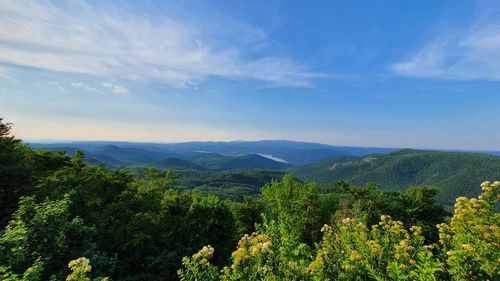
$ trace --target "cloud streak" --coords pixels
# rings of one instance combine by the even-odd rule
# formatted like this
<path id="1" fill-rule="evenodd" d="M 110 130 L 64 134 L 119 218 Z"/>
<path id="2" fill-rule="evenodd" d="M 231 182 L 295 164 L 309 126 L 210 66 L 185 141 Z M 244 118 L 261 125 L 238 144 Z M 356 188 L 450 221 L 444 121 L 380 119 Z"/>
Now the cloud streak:
<path id="1" fill-rule="evenodd" d="M 97 89 L 86 84 L 81 82 L 72 82 L 69 84 L 73 87 L 83 89 L 87 91 L 96 92 L 97 90 Z"/>
<path id="2" fill-rule="evenodd" d="M 130 91 L 126 87 L 109 82 L 103 82 L 102 85 L 104 87 L 110 90 L 111 90 L 112 93 L 118 95 L 129 95 L 130 93 Z"/>
<path id="3" fill-rule="evenodd" d="M 219 77 L 238 80 L 255 80 L 277 85 L 302 87 L 311 85 L 313 80 L 324 75 L 308 71 L 307 67 L 297 63 L 289 57 L 264 55 L 249 57 L 244 54 L 244 50 L 253 48 L 252 44 L 261 45 L 267 40 L 264 31 L 236 23 L 228 23 L 220 28 L 235 29 L 236 34 L 241 30 L 243 40 L 231 42 L 220 42 L 220 36 L 211 36 L 218 28 L 206 29 L 167 16 L 153 17 L 97 2 L 95 7 L 84 1 L 61 2 L 11 1 L 0 0 L 0 61 L 11 64 L 33 67 L 53 71 L 91 75 L 107 79 L 123 79 L 143 81 L 157 81 L 176 87 L 186 87 L 210 77 Z"/>
<path id="4" fill-rule="evenodd" d="M 443 34 L 429 42 L 406 60 L 391 65 L 390 68 L 396 73 L 405 76 L 429 78 L 463 80 L 485 80 L 500 81 L 500 22 L 488 20 L 479 20 L 472 26 L 464 30 L 456 30 L 453 32 Z"/>

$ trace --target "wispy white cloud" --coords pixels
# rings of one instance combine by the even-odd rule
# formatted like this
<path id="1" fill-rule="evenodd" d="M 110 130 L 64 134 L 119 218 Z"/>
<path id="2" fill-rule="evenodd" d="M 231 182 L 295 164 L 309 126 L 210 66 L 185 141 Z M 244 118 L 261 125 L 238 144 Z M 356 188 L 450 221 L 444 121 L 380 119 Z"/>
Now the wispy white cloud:
<path id="1" fill-rule="evenodd" d="M 82 89 L 87 91 L 96 92 L 97 90 L 97 89 L 86 84 L 81 82 L 72 82 L 69 84 L 73 87 Z"/>
<path id="2" fill-rule="evenodd" d="M 66 90 L 65 89 L 58 81 L 50 80 L 51 81 L 47 81 L 46 84 L 52 87 L 54 87 L 59 90 L 62 91 Z"/>
<path id="3" fill-rule="evenodd" d="M 207 29 L 168 16 L 150 17 L 141 13 L 134 13 L 123 8 L 110 6 L 101 2 L 94 2 L 95 6 L 84 1 L 56 2 L 34 1 L 16 1 L 0 0 L 0 61 L 12 64 L 34 67 L 54 71 L 86 74 L 108 79 L 127 79 L 147 81 L 158 81 L 177 87 L 184 87 L 213 76 L 234 79 L 256 80 L 284 86 L 310 86 L 314 78 L 323 77 L 288 57 L 267 55 L 249 57 L 244 50 L 265 45 L 266 35 L 262 30 L 236 23 L 229 22 L 218 28 Z M 239 33 L 238 40 L 220 42 L 218 31 L 225 32 L 221 29 L 234 29 L 235 33 Z"/>
<path id="4" fill-rule="evenodd" d="M 129 89 L 123 86 L 115 84 L 111 82 L 104 82 L 102 83 L 103 87 L 104 87 L 110 90 L 111 90 L 112 93 L 118 95 L 129 95 L 130 93 Z"/>
<path id="5" fill-rule="evenodd" d="M 466 29 L 450 31 L 445 32 L 438 37 L 429 42 L 406 60 L 391 65 L 391 69 L 398 74 L 406 76 L 445 79 L 468 80 L 491 80 L 496 81 L 500 80 L 500 23 L 497 19 L 491 20 L 480 19 L 474 25 Z"/>

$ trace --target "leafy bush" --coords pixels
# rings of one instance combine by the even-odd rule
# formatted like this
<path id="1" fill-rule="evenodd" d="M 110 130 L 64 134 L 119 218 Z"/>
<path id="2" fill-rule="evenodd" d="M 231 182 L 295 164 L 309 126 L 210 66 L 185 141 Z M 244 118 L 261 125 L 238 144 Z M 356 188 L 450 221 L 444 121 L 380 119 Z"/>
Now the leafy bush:
<path id="1" fill-rule="evenodd" d="M 462 197 L 458 198 L 453 216 L 449 223 L 438 224 L 440 242 L 427 244 L 420 226 L 405 227 L 403 222 L 392 220 L 391 216 L 381 215 L 379 223 L 370 227 L 360 218 L 345 218 L 331 226 L 325 224 L 321 230 L 323 237 L 313 254 L 308 245 L 299 240 L 300 236 L 290 231 L 290 227 L 298 227 L 299 234 L 303 229 L 305 220 L 296 220 L 277 215 L 275 220 L 268 221 L 264 216 L 264 223 L 258 227 L 258 232 L 242 237 L 236 250 L 232 255 L 232 264 L 215 273 L 219 270 L 209 262 L 210 255 L 204 255 L 201 260 L 198 254 L 184 260 L 185 268 L 179 271 L 180 280 L 447 280 L 499 280 L 500 248 L 500 214 L 496 211 L 500 182 L 486 182 L 481 185 L 484 192 L 477 198 L 469 199 Z M 309 186 L 295 182 L 290 179 L 285 179 L 274 186 L 291 184 L 281 196 L 266 190 L 276 196 L 271 197 L 277 202 L 284 198 L 294 203 L 305 194 L 293 188 L 309 190 Z M 278 212 L 286 212 L 280 209 L 284 207 L 278 204 Z"/>
<path id="2" fill-rule="evenodd" d="M 456 280 L 500 280 L 499 270 L 500 258 L 500 215 L 496 210 L 496 205 L 499 198 L 498 189 L 500 185 L 500 181 L 497 181 L 492 184 L 489 182 L 485 182 L 481 185 L 483 192 L 476 198 L 469 199 L 465 197 L 459 197 L 456 201 L 455 208 L 455 212 L 449 224 L 445 223 L 438 225 L 439 230 L 440 242 L 442 246 L 442 250 L 446 255 L 446 261 L 450 275 Z"/>

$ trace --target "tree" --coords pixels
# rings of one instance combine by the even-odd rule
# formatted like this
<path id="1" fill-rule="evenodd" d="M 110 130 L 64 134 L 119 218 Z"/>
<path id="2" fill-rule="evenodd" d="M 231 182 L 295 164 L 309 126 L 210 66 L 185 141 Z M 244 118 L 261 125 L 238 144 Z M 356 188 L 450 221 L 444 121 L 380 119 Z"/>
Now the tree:
<path id="1" fill-rule="evenodd" d="M 4 234 L 0 239 L 0 265 L 7 267 L 16 274 L 21 274 L 27 270 L 39 261 L 43 261 L 42 280 L 46 280 L 53 275 L 59 279 L 66 275 L 65 265 L 67 261 L 80 256 L 87 256 L 99 262 L 96 273 L 103 273 L 108 274 L 107 270 L 114 268 L 114 259 L 107 257 L 98 251 L 93 239 L 96 235 L 96 228 L 86 225 L 81 218 L 72 216 L 69 211 L 72 202 L 67 198 L 40 203 L 36 203 L 33 197 L 26 197 L 21 200 L 20 205 L 13 218 L 9 223 Z"/>
<path id="2" fill-rule="evenodd" d="M 207 196 L 195 196 L 187 214 L 186 213 L 187 232 L 191 232 L 189 245 L 195 249 L 208 244 L 212 245 L 219 250 L 214 257 L 214 262 L 219 265 L 225 263 L 228 259 L 235 243 L 235 224 L 233 216 L 230 210 L 223 201 L 212 195 Z"/>
<path id="3" fill-rule="evenodd" d="M 311 246 L 319 234 L 320 220 L 319 199 L 316 185 L 310 182 L 306 183 L 302 183 L 290 175 L 285 175 L 281 181 L 274 180 L 262 189 L 262 196 L 267 203 L 270 209 L 270 219 L 274 219 L 283 223 L 287 227 L 291 235 L 296 235 L 298 240 L 304 241 Z"/>
<path id="4" fill-rule="evenodd" d="M 68 164 L 70 159 L 63 153 L 58 153 L 51 151 L 36 151 L 31 148 L 12 136 L 8 136 L 11 127 L 10 123 L 3 123 L 0 117 L 0 207 L 0 227 L 4 226 L 10 218 L 10 216 L 17 208 L 19 199 L 23 196 L 33 195 L 36 185 L 38 181 L 54 171 Z"/>
<path id="5" fill-rule="evenodd" d="M 29 150 L 19 142 L 21 141 L 9 135 L 11 127 L 10 123 L 4 123 L 2 118 L 0 118 L 0 207 L 0 227 L 3 227 L 8 220 L 10 215 L 13 213 L 17 206 L 18 201 L 21 196 L 26 195 L 32 190 L 33 174 L 33 164 L 29 156 Z"/>
<path id="6" fill-rule="evenodd" d="M 0 137 L 4 137 L 9 135 L 10 133 L 12 123 L 7 123 L 3 122 L 3 118 L 1 116 L 0 118 Z"/>

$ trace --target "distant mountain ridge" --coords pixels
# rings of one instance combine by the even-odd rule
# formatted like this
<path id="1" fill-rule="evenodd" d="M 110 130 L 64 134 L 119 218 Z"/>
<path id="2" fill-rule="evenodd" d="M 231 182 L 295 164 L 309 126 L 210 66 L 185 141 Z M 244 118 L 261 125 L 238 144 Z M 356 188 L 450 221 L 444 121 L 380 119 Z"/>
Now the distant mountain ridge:
<path id="1" fill-rule="evenodd" d="M 276 162 L 287 162 L 287 166 L 309 164 L 330 156 L 351 155 L 359 156 L 374 153 L 387 153 L 395 150 L 390 148 L 368 148 L 335 146 L 315 143 L 273 140 L 265 140 L 261 141 L 210 142 L 192 142 L 165 144 L 151 143 L 111 142 L 75 142 L 43 144 L 39 143 L 28 143 L 31 147 L 62 150 L 67 150 L 69 153 L 79 149 L 87 153 L 89 158 L 97 160 L 101 157 L 107 158 L 106 162 L 124 163 L 125 165 L 134 164 L 152 164 L 164 158 L 169 158 L 173 157 L 190 161 L 188 155 L 198 152 L 214 153 L 227 157 L 236 157 L 255 154 Z M 263 163 L 268 162 L 254 155 L 249 161 L 259 161 Z M 286 165 L 276 165 L 282 168 Z"/>
<path id="2" fill-rule="evenodd" d="M 387 154 L 373 154 L 361 157 L 349 156 L 340 156 L 327 158 L 313 164 L 295 167 L 290 170 L 297 177 L 322 183 L 331 183 L 342 180 L 351 183 L 360 185 L 370 182 L 379 184 L 381 188 L 400 191 L 412 186 L 432 185 L 440 187 L 439 201 L 448 205 L 453 204 L 453 200 L 460 196 L 476 196 L 480 191 L 479 184 L 486 180 L 500 179 L 500 157 L 481 153 L 424 151 L 407 149 Z"/>
<path id="3" fill-rule="evenodd" d="M 271 156 L 266 156 L 251 153 L 247 154 L 234 153 L 225 155 L 218 153 L 183 150 L 175 150 L 168 147 L 166 148 L 148 144 L 135 147 L 127 145 L 110 144 L 98 145 L 94 143 L 67 143 L 63 144 L 30 144 L 30 146 L 36 149 L 52 149 L 61 151 L 65 151 L 69 154 L 74 154 L 76 150 L 80 150 L 85 153 L 85 160 L 90 163 L 95 164 L 105 164 L 111 167 L 130 167 L 151 166 L 159 168 L 174 168 L 180 170 L 207 170 L 257 169 L 278 170 L 282 170 L 294 166 L 284 161 L 277 161 Z"/>
<path id="4" fill-rule="evenodd" d="M 332 183 L 340 180 L 360 185 L 370 182 L 378 183 L 384 189 L 403 190 L 413 185 L 434 185 L 440 188 L 439 200 L 449 206 L 455 198 L 463 195 L 474 196 L 479 192 L 478 184 L 485 180 L 500 179 L 500 156 L 495 156 L 495 152 L 483 153 L 440 151 L 382 148 L 362 148 L 333 146 L 320 144 L 288 141 L 239 141 L 237 142 L 194 142 L 167 144 L 116 142 L 79 142 L 46 144 L 28 143 L 32 147 L 38 149 L 53 149 L 66 151 L 71 155 L 78 149 L 84 151 L 86 161 L 93 164 L 105 164 L 112 168 L 126 167 L 137 168 L 151 166 L 164 169 L 171 168 L 181 171 L 195 171 L 210 173 L 214 171 L 245 170 L 257 169 L 290 172 L 300 178 L 321 183 Z"/>

